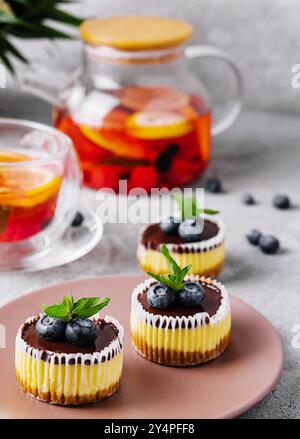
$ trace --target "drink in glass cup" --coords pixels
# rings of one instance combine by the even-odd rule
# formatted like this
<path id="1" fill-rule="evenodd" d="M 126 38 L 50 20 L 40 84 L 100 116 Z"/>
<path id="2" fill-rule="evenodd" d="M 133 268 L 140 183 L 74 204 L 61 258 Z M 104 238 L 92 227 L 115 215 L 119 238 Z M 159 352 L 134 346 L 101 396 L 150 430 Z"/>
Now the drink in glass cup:
<path id="1" fill-rule="evenodd" d="M 42 124 L 15 119 L 0 118 L 0 137 L 1 141 L 0 150 L 0 270 L 21 269 L 35 269 L 46 257 L 53 245 L 61 239 L 70 225 L 77 211 L 81 187 L 82 176 L 80 167 L 70 139 L 62 133 L 55 129 Z"/>
<path id="2" fill-rule="evenodd" d="M 0 242 L 12 242 L 26 239 L 36 234 L 44 229 L 52 221 L 56 208 L 58 196 L 62 181 L 62 170 L 60 165 L 40 165 L 35 163 L 40 158 L 40 154 L 9 150 L 0 149 L 0 162 L 3 164 L 0 167 Z M 12 166 L 4 166 L 5 162 Z"/>

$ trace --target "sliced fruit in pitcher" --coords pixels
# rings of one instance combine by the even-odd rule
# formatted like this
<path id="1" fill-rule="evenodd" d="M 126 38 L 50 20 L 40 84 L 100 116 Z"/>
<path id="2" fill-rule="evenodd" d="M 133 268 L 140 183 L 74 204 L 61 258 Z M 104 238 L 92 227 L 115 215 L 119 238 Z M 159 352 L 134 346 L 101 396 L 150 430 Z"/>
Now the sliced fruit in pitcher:
<path id="1" fill-rule="evenodd" d="M 123 132 L 119 132 L 102 128 L 104 129 L 99 129 L 91 127 L 84 125 L 80 125 L 80 129 L 83 134 L 91 141 L 102 148 L 112 152 L 117 155 L 134 159 L 146 159 L 154 155 L 152 150 L 152 153 L 148 145 L 145 144 L 137 139 L 134 139 L 128 136 Z"/>
<path id="2" fill-rule="evenodd" d="M 126 126 L 127 132 L 131 136 L 143 139 L 152 140 L 170 138 L 170 139 L 183 136 L 193 130 L 193 125 L 185 118 L 179 114 L 172 112 L 154 112 L 149 111 L 143 112 L 136 113 L 128 117 Z"/>

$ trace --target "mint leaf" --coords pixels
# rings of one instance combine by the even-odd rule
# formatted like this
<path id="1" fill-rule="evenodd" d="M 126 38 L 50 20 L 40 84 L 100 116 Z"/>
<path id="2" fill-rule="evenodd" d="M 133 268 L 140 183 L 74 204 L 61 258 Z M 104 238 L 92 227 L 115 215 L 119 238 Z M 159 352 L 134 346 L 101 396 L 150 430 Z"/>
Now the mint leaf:
<path id="1" fill-rule="evenodd" d="M 74 305 L 72 313 L 72 316 L 75 317 L 87 318 L 92 316 L 96 314 L 109 303 L 110 299 L 108 298 L 80 298 Z"/>
<path id="2" fill-rule="evenodd" d="M 173 194 L 173 197 L 177 203 L 180 211 L 180 216 L 182 220 L 194 218 L 200 214 L 215 215 L 219 213 L 219 211 L 210 209 L 199 208 L 197 204 L 197 200 L 195 195 L 192 195 L 192 197 L 184 197 L 182 193 L 175 193 L 177 194 Z"/>
<path id="3" fill-rule="evenodd" d="M 215 210 L 207 209 L 198 208 L 198 211 L 197 209 L 198 214 L 203 213 L 209 215 L 214 215 L 219 214 L 219 211 Z"/>
<path id="4" fill-rule="evenodd" d="M 92 316 L 96 314 L 104 307 L 109 303 L 110 299 L 108 298 L 82 298 L 75 302 L 73 297 L 71 294 L 64 296 L 62 302 L 51 306 L 45 305 L 41 305 L 44 313 L 51 317 L 55 318 L 59 318 L 69 322 L 73 318 L 79 317 L 82 318 L 87 318 Z"/>
<path id="5" fill-rule="evenodd" d="M 66 311 L 66 310 L 65 306 L 61 303 L 62 304 L 51 305 L 53 306 L 41 305 L 41 306 L 45 314 L 51 317 L 55 318 L 59 318 L 64 320 L 67 321 L 69 320 L 69 317 Z"/>
<path id="6" fill-rule="evenodd" d="M 71 317 L 74 304 L 74 300 L 72 295 L 70 294 L 64 297 L 62 304 L 65 308 L 67 315 Z"/>
<path id="7" fill-rule="evenodd" d="M 171 272 L 176 273 L 180 272 L 180 268 L 176 262 L 170 255 L 169 251 L 166 245 L 164 243 L 161 248 L 161 251 L 162 253 L 165 257 L 168 263 Z"/>
<path id="8" fill-rule="evenodd" d="M 195 196 L 189 197 L 184 197 L 182 193 L 177 193 L 173 195 L 173 197 L 177 203 L 178 206 L 180 211 L 180 216 L 182 220 L 193 218 L 198 215 L 197 214 L 197 201 Z"/>
<path id="9" fill-rule="evenodd" d="M 171 256 L 167 248 L 164 244 L 161 249 L 162 254 L 164 255 L 167 260 L 168 264 L 170 268 L 170 274 L 157 275 L 150 272 L 147 272 L 148 275 L 152 277 L 156 280 L 166 285 L 176 292 L 181 291 L 184 287 L 184 279 L 187 274 L 192 266 L 190 265 L 181 269 L 176 262 Z"/>

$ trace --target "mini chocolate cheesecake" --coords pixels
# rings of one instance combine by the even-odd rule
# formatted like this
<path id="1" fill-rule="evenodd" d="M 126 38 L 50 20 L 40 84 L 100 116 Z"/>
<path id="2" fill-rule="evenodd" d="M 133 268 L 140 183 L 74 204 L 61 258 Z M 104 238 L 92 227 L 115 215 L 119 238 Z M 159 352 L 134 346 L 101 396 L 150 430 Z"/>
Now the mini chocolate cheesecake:
<path id="1" fill-rule="evenodd" d="M 188 240 L 180 235 L 175 229 L 174 233 L 165 233 L 160 223 L 151 224 L 143 230 L 139 241 L 137 253 L 137 258 L 144 272 L 149 272 L 156 274 L 168 273 L 168 266 L 160 251 L 163 244 L 166 244 L 172 256 L 179 265 L 184 265 L 191 264 L 192 268 L 191 273 L 200 275 L 217 277 L 222 268 L 225 257 L 224 234 L 224 226 L 223 221 L 219 218 L 211 218 L 203 217 L 203 230 L 200 234 L 191 235 Z"/>
<path id="2" fill-rule="evenodd" d="M 35 398 L 52 404 L 65 405 L 79 405 L 99 401 L 112 395 L 119 387 L 121 379 L 123 363 L 123 347 L 124 331 L 119 322 L 111 317 L 105 317 L 81 318 L 77 316 L 73 318 L 69 312 L 69 320 L 50 317 L 45 314 L 29 318 L 19 329 L 16 339 L 15 358 L 16 374 L 18 383 L 25 393 Z M 76 305 L 79 301 L 74 303 L 74 317 L 76 314 Z"/>
<path id="3" fill-rule="evenodd" d="M 132 295 L 131 316 L 131 335 L 134 347 L 138 353 L 148 360 L 167 366 L 193 366 L 213 360 L 222 354 L 228 345 L 230 340 L 231 316 L 228 294 L 224 286 L 216 281 L 202 277 L 191 275 L 187 280 L 193 282 L 197 282 L 204 288 L 205 294 L 200 306 L 184 306 L 175 301 L 166 309 L 161 309 L 151 306 L 147 299 L 147 293 L 150 287 L 156 283 L 149 279 L 137 286 Z"/>
<path id="4" fill-rule="evenodd" d="M 229 299 L 226 289 L 222 284 L 214 280 L 196 275 L 186 275 L 192 267 L 189 265 L 183 268 L 178 265 L 165 245 L 163 245 L 161 251 L 162 256 L 167 260 L 170 270 L 168 276 L 149 273 L 155 280 L 149 279 L 136 287 L 132 294 L 131 311 L 131 337 L 136 351 L 148 360 L 169 366 L 193 366 L 209 361 L 221 355 L 229 343 L 231 326 L 231 315 Z"/>

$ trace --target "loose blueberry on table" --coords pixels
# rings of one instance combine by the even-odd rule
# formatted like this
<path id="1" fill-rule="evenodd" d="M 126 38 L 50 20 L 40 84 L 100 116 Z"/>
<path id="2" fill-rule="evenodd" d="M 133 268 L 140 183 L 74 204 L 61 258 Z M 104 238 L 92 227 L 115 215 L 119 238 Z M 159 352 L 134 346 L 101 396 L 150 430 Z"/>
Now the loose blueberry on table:
<path id="1" fill-rule="evenodd" d="M 260 237 L 259 242 L 259 246 L 262 251 L 267 254 L 275 254 L 279 249 L 280 245 L 279 241 L 276 237 L 268 235 L 264 235 Z"/>
<path id="2" fill-rule="evenodd" d="M 43 339 L 49 341 L 59 341 L 65 340 L 72 344 L 79 346 L 91 346 L 95 341 L 98 334 L 98 326 L 89 318 L 96 314 L 109 303 L 110 298 L 99 298 L 95 297 L 89 298 L 82 298 L 74 302 L 73 295 L 66 295 L 60 303 L 50 306 L 42 305 L 44 313 L 38 321 L 36 325 L 36 331 L 38 336 Z"/>
<path id="3" fill-rule="evenodd" d="M 279 209 L 286 209 L 290 208 L 291 204 L 289 197 L 287 195 L 279 194 L 277 195 L 275 195 L 273 199 L 273 206 Z"/>
<path id="4" fill-rule="evenodd" d="M 80 227 L 82 224 L 84 220 L 84 217 L 82 213 L 78 211 L 75 216 L 71 224 L 72 227 Z"/>
<path id="5" fill-rule="evenodd" d="M 154 278 L 157 282 L 148 288 L 147 297 L 148 302 L 153 308 L 165 309 L 169 308 L 175 300 L 176 301 L 184 306 L 191 307 L 200 306 L 205 296 L 204 288 L 198 282 L 186 281 L 184 280 L 192 265 L 182 268 L 180 268 L 176 262 L 171 256 L 165 244 L 161 249 L 162 254 L 164 255 L 168 263 L 170 270 L 170 274 L 156 275 L 152 273 L 148 272 L 149 275 Z"/>
<path id="6" fill-rule="evenodd" d="M 256 246 L 259 245 L 259 241 L 262 235 L 262 234 L 259 230 L 255 229 L 252 229 L 246 236 L 249 243 Z"/>
<path id="7" fill-rule="evenodd" d="M 208 179 L 206 183 L 205 188 L 206 190 L 212 193 L 219 193 L 223 192 L 223 189 L 221 180 L 217 177 L 211 177 L 213 178 Z"/>
<path id="8" fill-rule="evenodd" d="M 242 198 L 243 203 L 247 205 L 252 205 L 256 204 L 256 202 L 254 196 L 250 193 L 245 193 Z"/>

